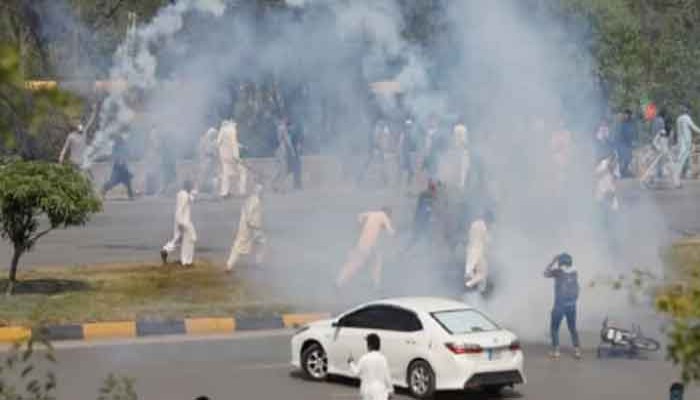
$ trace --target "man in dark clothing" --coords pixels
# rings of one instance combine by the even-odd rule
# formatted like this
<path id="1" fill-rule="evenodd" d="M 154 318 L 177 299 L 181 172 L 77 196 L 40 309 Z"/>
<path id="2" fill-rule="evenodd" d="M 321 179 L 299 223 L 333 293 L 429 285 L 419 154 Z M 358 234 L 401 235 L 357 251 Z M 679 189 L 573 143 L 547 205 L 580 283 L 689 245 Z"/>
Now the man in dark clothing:
<path id="1" fill-rule="evenodd" d="M 572 343 L 575 349 L 574 355 L 577 359 L 581 359 L 581 354 L 579 338 L 576 326 L 577 303 L 579 294 L 578 274 L 573 265 L 572 257 L 568 253 L 563 253 L 554 257 L 544 272 L 544 277 L 555 279 L 555 293 L 554 306 L 551 312 L 550 330 L 552 350 L 550 354 L 551 358 L 556 359 L 560 358 L 559 345 L 559 328 L 563 319 L 566 318 L 568 327 L 571 337 Z"/>
<path id="2" fill-rule="evenodd" d="M 418 241 L 422 239 L 426 239 L 430 241 L 431 237 L 432 225 L 434 214 L 434 207 L 437 195 L 437 186 L 433 181 L 429 181 L 428 186 L 425 190 L 421 192 L 418 198 L 414 218 L 413 231 L 409 242 L 404 251 L 405 252 L 415 246 Z"/>
<path id="3" fill-rule="evenodd" d="M 624 113 L 619 128 L 618 134 L 616 140 L 616 146 L 619 160 L 620 172 L 623 177 L 627 177 L 631 176 L 631 171 L 628 170 L 632 159 L 632 151 L 634 142 L 637 137 L 636 127 L 632 117 L 632 111 L 628 109 Z"/>
<path id="4" fill-rule="evenodd" d="M 116 134 L 112 136 L 113 144 L 112 153 L 113 165 L 111 175 L 109 180 L 104 185 L 102 189 L 102 196 L 104 197 L 109 190 L 118 185 L 122 184 L 126 186 L 129 199 L 133 200 L 134 196 L 131 184 L 132 175 L 128 168 L 128 149 L 125 139 L 120 135 Z"/>

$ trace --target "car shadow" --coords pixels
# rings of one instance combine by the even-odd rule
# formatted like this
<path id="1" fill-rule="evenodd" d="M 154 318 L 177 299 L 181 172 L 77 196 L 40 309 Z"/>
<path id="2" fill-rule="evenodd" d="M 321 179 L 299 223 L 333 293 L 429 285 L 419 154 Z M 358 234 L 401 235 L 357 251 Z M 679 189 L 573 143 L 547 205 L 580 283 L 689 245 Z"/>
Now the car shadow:
<path id="1" fill-rule="evenodd" d="M 462 400 L 466 399 L 473 400 L 486 400 L 509 399 L 518 399 L 523 397 L 523 395 L 517 391 L 512 389 L 504 389 L 501 393 L 496 395 L 490 394 L 480 390 L 472 389 L 462 391 L 457 391 L 441 392 L 434 398 L 437 400 Z"/>
<path id="2" fill-rule="evenodd" d="M 448 392 L 440 392 L 435 396 L 435 400 L 462 400 L 466 399 L 475 400 L 517 399 L 521 398 L 524 396 L 515 390 L 507 388 L 502 391 L 500 395 L 492 395 L 479 390 L 452 391 Z M 323 383 L 344 386 L 348 388 L 359 388 L 360 381 L 356 379 L 333 375 L 328 377 L 325 381 L 317 383 Z M 306 376 L 302 371 L 296 370 L 289 373 L 290 377 L 294 379 L 312 382 L 318 382 Z M 402 396 L 410 397 L 410 392 L 406 389 L 400 388 L 396 388 L 396 393 Z"/>

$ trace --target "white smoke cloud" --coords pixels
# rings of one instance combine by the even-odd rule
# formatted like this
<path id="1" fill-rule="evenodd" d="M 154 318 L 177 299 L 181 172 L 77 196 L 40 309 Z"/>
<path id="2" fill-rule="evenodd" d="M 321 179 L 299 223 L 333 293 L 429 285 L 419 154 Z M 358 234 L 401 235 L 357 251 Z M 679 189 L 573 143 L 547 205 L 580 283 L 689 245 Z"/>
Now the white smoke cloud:
<path id="1" fill-rule="evenodd" d="M 239 3 L 210 0 L 181 0 L 160 10 L 152 20 L 135 28 L 115 54 L 110 79 L 127 82 L 125 88 L 112 91 L 104 104 L 92 157 L 107 151 L 110 134 L 141 129 L 134 121 L 133 96 L 139 96 L 149 123 L 191 144 L 207 127 L 234 114 L 230 86 L 245 82 L 260 82 L 272 74 L 284 85 L 303 83 L 307 103 L 287 105 L 313 132 L 335 133 L 342 153 L 358 143 L 365 145 L 377 102 L 385 116 L 396 117 L 400 112 L 396 96 L 370 100 L 367 85 L 376 80 L 398 80 L 403 92 L 403 105 L 422 123 L 433 113 L 449 120 L 454 114 L 465 115 L 475 144 L 474 152 L 484 161 L 489 191 L 494 194 L 497 219 L 492 250 L 496 289 L 487 307 L 500 319 L 531 337 L 540 339 L 551 300 L 551 283 L 541 277 L 542 268 L 556 252 L 571 252 L 585 282 L 601 272 L 629 270 L 607 251 L 607 238 L 598 225 L 599 215 L 592 201 L 592 168 L 588 133 L 604 103 L 592 74 L 592 61 L 575 34 L 575 27 L 561 25 L 553 16 L 526 13 L 519 1 L 445 1 L 448 30 L 434 41 L 448 43 L 443 49 L 422 49 L 401 35 L 406 23 L 397 1 L 351 0 L 287 0 L 288 5 L 302 9 L 301 18 L 279 10 L 260 18 Z M 323 243 L 346 236 L 338 232 L 347 229 L 320 218 L 308 223 L 325 233 L 304 243 L 309 263 L 321 269 L 340 263 L 345 253 L 336 243 Z M 575 133 L 568 187 L 555 185 L 557 170 L 552 164 L 551 133 L 564 127 Z M 582 316 L 591 325 L 607 312 L 620 311 L 627 303 L 610 304 L 618 295 L 584 290 Z M 629 206 L 622 220 L 640 232 L 657 232 L 658 214 L 652 204 Z M 408 295 L 427 288 L 419 275 L 404 272 L 422 263 L 433 264 L 430 260 L 412 261 L 389 273 Z M 630 238 L 629 243 L 641 244 L 644 261 L 654 265 L 661 234 Z M 289 293 L 298 296 L 323 296 L 307 289 L 312 277 L 303 277 L 306 286 L 291 286 L 288 275 L 278 277 Z M 431 295 L 455 292 L 454 280 L 429 285 Z M 446 267 L 461 274 L 459 265 Z"/>
<path id="2" fill-rule="evenodd" d="M 131 27 L 124 42 L 115 53 L 114 62 L 110 72 L 110 79 L 114 82 L 124 83 L 124 87 L 114 87 L 104 102 L 103 110 L 100 115 L 99 126 L 96 136 L 88 151 L 86 161 L 88 165 L 97 157 L 108 151 L 110 135 L 117 133 L 122 133 L 134 119 L 134 111 L 129 104 L 127 96 L 137 90 L 146 91 L 154 89 L 158 83 L 157 71 L 158 65 L 158 59 L 154 51 L 162 41 L 170 38 L 182 29 L 185 14 L 192 12 L 198 12 L 211 15 L 216 18 L 221 17 L 224 13 L 226 6 L 223 0 L 180 0 L 176 3 L 162 8 L 151 22 L 139 27 Z"/>

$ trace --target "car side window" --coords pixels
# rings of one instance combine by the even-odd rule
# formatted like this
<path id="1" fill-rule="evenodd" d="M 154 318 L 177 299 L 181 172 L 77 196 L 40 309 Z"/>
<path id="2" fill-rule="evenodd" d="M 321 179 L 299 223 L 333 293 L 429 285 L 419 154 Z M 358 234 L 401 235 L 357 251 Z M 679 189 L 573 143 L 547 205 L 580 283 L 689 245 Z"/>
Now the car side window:
<path id="1" fill-rule="evenodd" d="M 422 330 L 422 325 L 415 313 L 404 309 L 392 307 L 388 307 L 389 311 L 387 312 L 389 316 L 387 319 L 389 321 L 389 329 L 391 330 L 405 332 L 416 332 Z"/>
<path id="2" fill-rule="evenodd" d="M 365 307 L 341 318 L 339 322 L 341 327 L 355 328 L 378 329 L 377 316 L 377 312 L 376 307 Z"/>
<path id="3" fill-rule="evenodd" d="M 422 330 L 422 324 L 416 315 L 410 311 L 395 307 L 378 305 L 379 306 L 370 306 L 356 311 L 341 318 L 340 322 L 340 326 L 345 327 L 371 329 L 396 331 L 407 332 L 414 332 Z"/>

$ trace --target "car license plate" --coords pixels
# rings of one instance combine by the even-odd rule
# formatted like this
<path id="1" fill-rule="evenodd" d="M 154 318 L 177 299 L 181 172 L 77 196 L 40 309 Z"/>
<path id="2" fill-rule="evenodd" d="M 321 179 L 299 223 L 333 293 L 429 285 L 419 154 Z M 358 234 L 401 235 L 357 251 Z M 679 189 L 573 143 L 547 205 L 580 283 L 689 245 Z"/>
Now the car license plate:
<path id="1" fill-rule="evenodd" d="M 487 349 L 487 357 L 489 361 L 498 360 L 501 358 L 501 352 L 497 350 L 493 349 Z"/>

